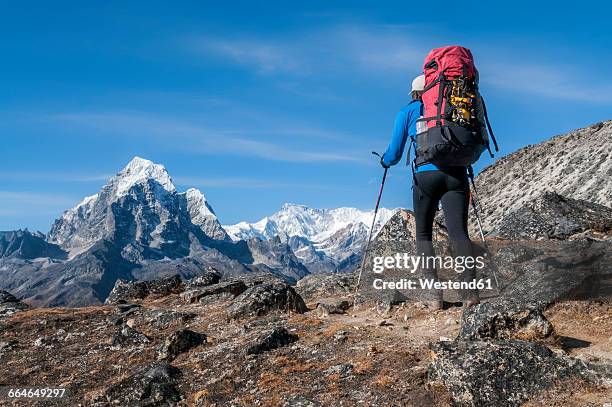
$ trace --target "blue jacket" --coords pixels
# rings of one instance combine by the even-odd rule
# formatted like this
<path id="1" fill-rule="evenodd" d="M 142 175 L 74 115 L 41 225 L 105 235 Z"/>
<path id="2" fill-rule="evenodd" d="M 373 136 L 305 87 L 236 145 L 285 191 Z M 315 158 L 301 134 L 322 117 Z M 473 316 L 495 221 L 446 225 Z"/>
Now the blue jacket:
<path id="1" fill-rule="evenodd" d="M 413 100 L 405 106 L 397 113 L 393 129 L 392 138 L 390 143 L 382 159 L 384 164 L 391 166 L 396 164 L 402 159 L 404 150 L 406 143 L 410 136 L 416 136 L 416 122 L 422 115 L 423 105 L 420 100 Z M 419 166 L 416 171 L 439 170 L 434 164 L 429 163 Z"/>

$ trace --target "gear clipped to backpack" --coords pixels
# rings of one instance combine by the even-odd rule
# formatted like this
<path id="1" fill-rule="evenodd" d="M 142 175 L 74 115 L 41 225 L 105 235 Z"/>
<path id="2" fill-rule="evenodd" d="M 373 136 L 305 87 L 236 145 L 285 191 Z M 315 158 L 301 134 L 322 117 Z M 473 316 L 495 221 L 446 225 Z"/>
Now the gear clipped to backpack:
<path id="1" fill-rule="evenodd" d="M 425 87 L 422 94 L 424 117 L 417 120 L 425 124 L 426 130 L 416 135 L 416 151 L 414 163 L 415 168 L 428 162 L 440 167 L 467 166 L 476 162 L 485 149 L 493 156 L 489 143 L 489 135 L 493 141 L 495 150 L 499 150 L 489 122 L 484 101 L 478 90 L 478 74 L 470 49 L 458 46 L 451 46 L 434 49 L 430 52 L 424 61 Z"/>
<path id="2" fill-rule="evenodd" d="M 464 127 L 473 128 L 477 128 L 477 114 L 476 110 L 477 94 L 477 90 L 474 81 L 463 77 L 459 77 L 451 82 L 449 102 L 451 115 L 450 120 L 451 121 Z"/>

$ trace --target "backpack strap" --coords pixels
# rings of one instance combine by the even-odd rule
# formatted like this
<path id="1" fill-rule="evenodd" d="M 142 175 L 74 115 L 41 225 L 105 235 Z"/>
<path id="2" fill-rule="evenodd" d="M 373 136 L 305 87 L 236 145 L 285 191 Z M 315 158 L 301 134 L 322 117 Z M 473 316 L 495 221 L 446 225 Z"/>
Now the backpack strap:
<path id="1" fill-rule="evenodd" d="M 491 126 L 490 123 L 488 116 L 485 101 L 481 94 L 480 96 L 483 108 L 483 111 L 485 119 L 489 134 L 490 135 L 495 147 L 495 151 L 498 152 L 499 150 L 498 145 Z M 493 156 L 489 147 L 488 148 L 492 158 Z"/>
<path id="2" fill-rule="evenodd" d="M 440 73 L 440 74 L 438 78 L 439 84 L 439 89 L 437 103 L 437 107 L 436 122 L 437 126 L 442 126 L 442 116 L 441 118 L 442 111 L 442 107 L 445 89 L 446 87 L 446 82 L 447 84 L 445 77 L 444 72 Z"/>
<path id="3" fill-rule="evenodd" d="M 414 161 L 416 161 L 416 141 L 414 136 L 409 136 L 411 141 L 407 151 L 406 161 L 406 165 L 412 165 L 413 169 L 413 174 L 414 172 Z M 410 152 L 412 148 L 414 151 L 414 159 L 411 163 L 410 158 Z"/>
<path id="4" fill-rule="evenodd" d="M 410 136 L 411 140 L 411 142 L 410 147 L 408 150 L 407 165 L 410 164 L 413 179 L 413 183 L 412 187 L 413 189 L 417 189 L 419 193 L 419 199 L 422 199 L 424 192 L 421 187 L 420 187 L 416 177 L 416 141 L 414 137 L 415 136 Z M 410 152 L 410 148 L 412 148 L 414 148 L 415 156 L 415 158 L 410 162 L 409 163 Z"/>

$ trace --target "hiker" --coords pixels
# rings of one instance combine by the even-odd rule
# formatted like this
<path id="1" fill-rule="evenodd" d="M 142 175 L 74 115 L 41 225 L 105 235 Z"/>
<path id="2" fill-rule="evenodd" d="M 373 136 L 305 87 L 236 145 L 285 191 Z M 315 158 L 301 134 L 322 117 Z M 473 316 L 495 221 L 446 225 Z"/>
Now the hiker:
<path id="1" fill-rule="evenodd" d="M 411 91 L 412 101 L 402 108 L 396 116 L 391 141 L 380 162 L 385 169 L 401 161 L 406 143 L 409 138 L 416 154 L 412 162 L 413 178 L 413 200 L 416 228 L 415 232 L 417 253 L 425 257 L 435 255 L 432 240 L 434 217 L 441 201 L 448 235 L 456 256 L 473 256 L 473 248 L 468 233 L 468 213 L 470 198 L 470 188 L 468 180 L 468 166 L 477 160 L 483 150 L 489 148 L 487 131 L 484 127 L 486 109 L 477 88 L 478 74 L 473 64 L 471 52 L 463 47 L 446 47 L 432 50 L 425 60 L 424 69 L 425 75 L 419 75 L 413 80 Z M 431 309 L 441 309 L 443 305 L 441 290 L 431 290 L 426 295 L 425 304 Z M 462 300 L 467 307 L 479 304 L 478 290 L 461 290 Z M 436 266 L 422 268 L 423 277 L 437 280 Z M 469 282 L 475 278 L 474 267 L 464 269 L 462 276 L 463 281 Z M 445 150 L 439 150 L 440 144 L 449 143 L 450 138 L 454 142 Z M 423 102 L 425 94 L 428 100 Z"/>

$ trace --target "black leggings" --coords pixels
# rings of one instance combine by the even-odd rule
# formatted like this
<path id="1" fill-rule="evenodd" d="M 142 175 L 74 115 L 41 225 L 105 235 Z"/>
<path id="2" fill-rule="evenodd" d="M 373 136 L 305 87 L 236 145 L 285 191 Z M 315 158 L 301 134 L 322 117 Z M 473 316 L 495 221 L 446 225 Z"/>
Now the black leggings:
<path id="1" fill-rule="evenodd" d="M 473 250 L 467 228 L 470 191 L 466 167 L 455 167 L 455 168 L 442 171 L 425 171 L 416 173 L 413 188 L 413 203 L 415 215 L 417 252 L 426 256 L 435 256 L 432 240 L 432 232 L 434 219 L 440 201 L 444 213 L 445 223 L 453 251 L 455 256 L 473 256 Z M 474 279 L 474 268 L 464 270 L 461 277 L 465 282 Z M 436 269 L 422 270 L 427 278 L 437 278 Z M 470 297 L 476 295 L 472 292 L 463 292 L 463 297 Z"/>
<path id="2" fill-rule="evenodd" d="M 434 218 L 440 201 L 441 202 L 450 241 L 469 240 L 467 228 L 469 197 L 470 191 L 466 168 L 461 167 L 450 170 L 415 172 L 415 184 L 413 188 L 413 202 L 416 220 L 416 241 L 431 241 Z"/>

